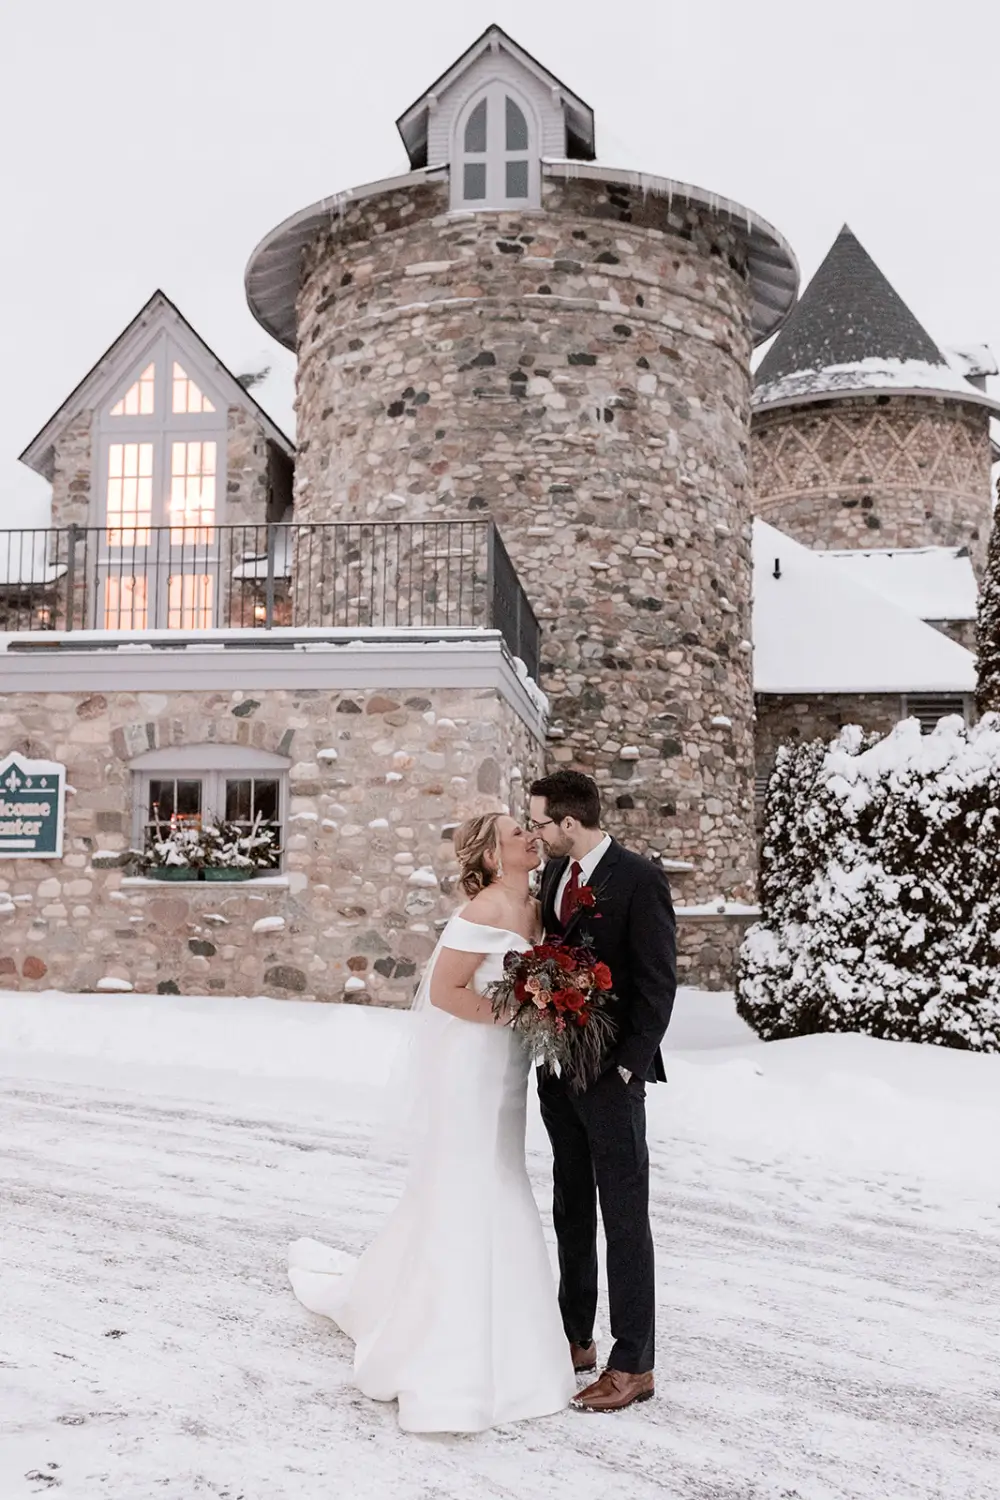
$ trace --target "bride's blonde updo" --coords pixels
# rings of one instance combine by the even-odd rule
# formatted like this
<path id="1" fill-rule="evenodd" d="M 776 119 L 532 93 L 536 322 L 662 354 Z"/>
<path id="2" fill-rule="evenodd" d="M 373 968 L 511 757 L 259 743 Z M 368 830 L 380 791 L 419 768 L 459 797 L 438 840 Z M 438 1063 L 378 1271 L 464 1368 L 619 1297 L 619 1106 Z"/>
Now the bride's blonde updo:
<path id="1" fill-rule="evenodd" d="M 499 861 L 499 844 L 498 823 L 502 813 L 492 812 L 470 818 L 461 824 L 454 835 L 454 847 L 460 866 L 460 884 L 464 893 L 472 899 L 496 879 L 496 866 Z M 494 868 L 490 868 L 487 862 L 487 855 L 494 855 Z"/>

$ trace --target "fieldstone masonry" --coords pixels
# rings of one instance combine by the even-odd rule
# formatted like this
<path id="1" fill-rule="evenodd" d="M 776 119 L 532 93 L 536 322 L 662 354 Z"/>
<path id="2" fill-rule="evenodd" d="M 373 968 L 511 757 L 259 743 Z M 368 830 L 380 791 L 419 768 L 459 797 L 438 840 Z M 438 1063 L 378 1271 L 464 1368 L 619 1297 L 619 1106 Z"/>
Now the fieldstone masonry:
<path id="1" fill-rule="evenodd" d="M 755 412 L 751 433 L 756 514 L 813 548 L 904 548 L 934 545 L 968 547 L 978 577 L 984 570 L 992 509 L 989 413 L 982 408 L 939 398 L 877 395 Z"/>
<path id="2" fill-rule="evenodd" d="M 63 860 L 0 860 L 0 987 L 91 991 L 103 980 L 119 980 L 142 992 L 260 994 L 321 1000 L 409 1003 L 415 975 L 431 953 L 438 925 L 454 907 L 453 825 L 468 814 L 522 801 L 522 780 L 540 770 L 539 746 L 520 718 L 495 691 L 437 688 L 423 692 L 288 690 L 278 692 L 18 693 L 0 697 L 0 739 L 13 750 L 66 763 L 69 784 Z M 290 758 L 285 876 L 240 884 L 160 883 L 131 876 L 128 853 L 133 833 L 132 758 L 148 749 L 203 744 L 252 745 Z"/>
<path id="3" fill-rule="evenodd" d="M 830 741 L 847 725 L 858 725 L 867 732 L 883 735 L 889 733 L 902 717 L 903 701 L 898 694 L 831 694 L 809 698 L 800 696 L 771 694 L 758 696 L 756 741 L 758 770 L 762 773 L 771 771 L 779 745 L 789 742 L 804 743 L 819 739 Z"/>
<path id="4" fill-rule="evenodd" d="M 306 249 L 298 308 L 297 521 L 495 516 L 543 628 L 543 685 L 553 704 L 551 764 L 584 768 L 601 783 L 613 828 L 634 848 L 653 850 L 693 867 L 675 880 L 682 901 L 750 897 L 753 877 L 752 738 L 748 452 L 750 327 L 747 270 L 739 236 L 707 212 L 607 183 L 549 180 L 540 212 L 449 215 L 447 183 L 410 184 L 352 204 Z"/>

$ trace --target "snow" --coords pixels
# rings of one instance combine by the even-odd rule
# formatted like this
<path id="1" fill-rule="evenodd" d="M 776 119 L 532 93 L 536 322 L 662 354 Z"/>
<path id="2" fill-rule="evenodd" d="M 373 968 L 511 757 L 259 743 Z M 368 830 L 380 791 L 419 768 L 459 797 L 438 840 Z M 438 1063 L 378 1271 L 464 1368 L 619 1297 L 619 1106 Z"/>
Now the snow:
<path id="1" fill-rule="evenodd" d="M 0 1393 L 0 1495 L 13 1500 L 56 1489 L 62 1500 L 146 1500 L 154 1494 L 256 1500 L 479 1500 L 602 1500 L 614 1493 L 650 1500 L 989 1500 L 1000 1455 L 995 1409 L 1000 1317 L 994 1292 L 1000 1266 L 994 1142 L 1000 1125 L 1000 1059 L 838 1035 L 762 1045 L 734 1016 L 731 997 L 681 991 L 666 1053 L 670 1085 L 648 1090 L 653 1227 L 658 1259 L 658 1399 L 600 1424 L 573 1413 L 472 1438 L 401 1436 L 392 1411 L 351 1390 L 349 1342 L 295 1304 L 283 1271 L 287 1242 L 308 1235 L 354 1253 L 366 1244 L 401 1189 L 398 1167 L 374 1168 L 364 1151 L 393 1047 L 413 1018 L 401 1013 L 291 1001 L 38 994 L 0 994 L 0 1129 L 11 1146 L 2 1163 L 5 1270 Z M 550 1244 L 550 1158 L 533 1099 L 529 1119 L 529 1168 Z M 607 1351 L 605 1303 L 598 1335 Z"/>
<path id="2" fill-rule="evenodd" d="M 274 534 L 273 560 L 270 575 L 274 578 L 289 578 L 292 572 L 292 526 L 278 526 Z M 265 543 L 260 552 L 250 551 L 245 553 L 242 562 L 233 569 L 232 577 L 237 580 L 266 579 L 268 575 L 268 557 Z M 264 541 L 264 528 L 258 528 L 260 540 Z"/>
<path id="3" fill-rule="evenodd" d="M 974 402 L 996 405 L 995 401 L 977 390 L 961 373 L 950 365 L 918 360 L 904 360 L 872 355 L 860 361 L 831 365 L 821 369 L 805 369 L 788 373 L 770 382 L 756 386 L 753 395 L 754 409 L 813 396 L 870 390 L 903 392 L 928 390 L 962 396 Z"/>
<path id="4" fill-rule="evenodd" d="M 758 519 L 753 532 L 754 594 L 754 686 L 757 693 L 973 693 L 977 682 L 973 654 L 829 561 Z"/>
<path id="5" fill-rule="evenodd" d="M 897 550 L 840 550 L 816 551 L 815 556 L 835 567 L 838 572 L 880 593 L 892 603 L 923 620 L 950 621 L 975 619 L 977 610 L 977 583 L 967 548 L 928 547 Z"/>
<path id="6" fill-rule="evenodd" d="M 412 872 L 408 878 L 408 884 L 421 887 L 438 887 L 438 878 L 432 868 L 424 866 L 418 868 Z"/>
<path id="7" fill-rule="evenodd" d="M 259 919 L 254 922 L 251 929 L 254 934 L 264 934 L 283 930 L 286 925 L 285 918 L 280 916 L 268 916 Z"/>
<path id="8" fill-rule="evenodd" d="M 130 981 L 114 976 L 106 976 L 97 981 L 96 988 L 98 992 L 119 992 L 124 993 L 132 991 L 134 987 Z"/>
<path id="9" fill-rule="evenodd" d="M 997 360 L 989 346 L 982 343 L 972 343 L 964 345 L 947 347 L 942 350 L 950 365 L 964 377 L 970 377 L 986 375 L 990 376 L 998 374 Z"/>

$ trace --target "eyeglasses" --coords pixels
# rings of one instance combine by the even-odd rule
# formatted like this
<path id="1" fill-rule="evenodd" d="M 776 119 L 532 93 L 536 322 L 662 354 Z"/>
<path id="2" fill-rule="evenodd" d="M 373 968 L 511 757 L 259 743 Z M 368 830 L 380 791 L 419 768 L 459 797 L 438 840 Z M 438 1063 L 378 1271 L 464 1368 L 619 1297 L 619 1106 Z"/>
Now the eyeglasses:
<path id="1" fill-rule="evenodd" d="M 528 832 L 537 832 L 547 826 L 556 826 L 555 820 L 547 819 L 539 821 L 529 820 L 526 826 Z"/>

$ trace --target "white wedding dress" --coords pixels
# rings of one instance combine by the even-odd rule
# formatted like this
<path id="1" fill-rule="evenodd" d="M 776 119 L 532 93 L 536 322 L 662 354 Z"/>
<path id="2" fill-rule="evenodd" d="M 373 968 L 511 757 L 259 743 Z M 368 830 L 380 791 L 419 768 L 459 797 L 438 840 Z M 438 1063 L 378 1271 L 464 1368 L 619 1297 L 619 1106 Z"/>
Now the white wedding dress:
<path id="1" fill-rule="evenodd" d="M 354 1382 L 365 1395 L 379 1401 L 399 1400 L 399 1426 L 412 1432 L 474 1432 L 506 1423 L 549 1415 L 567 1407 L 577 1388 L 558 1306 L 554 1279 L 525 1164 L 526 1109 L 529 1056 L 508 1028 L 460 1020 L 428 1004 L 412 1021 L 422 1032 L 418 1073 L 423 1120 L 413 1149 L 405 1192 L 386 1225 L 358 1261 L 310 1240 L 297 1240 L 289 1250 L 289 1276 L 296 1295 L 307 1308 L 330 1318 L 355 1341 Z M 505 952 L 530 946 L 519 934 L 471 923 L 455 915 L 446 928 L 440 946 L 488 955 L 474 976 L 477 991 L 501 976 Z"/>

